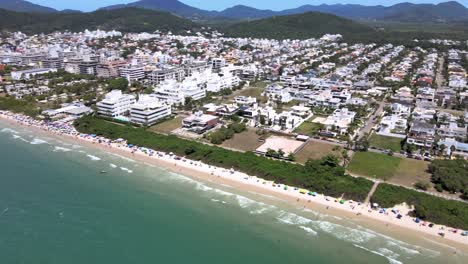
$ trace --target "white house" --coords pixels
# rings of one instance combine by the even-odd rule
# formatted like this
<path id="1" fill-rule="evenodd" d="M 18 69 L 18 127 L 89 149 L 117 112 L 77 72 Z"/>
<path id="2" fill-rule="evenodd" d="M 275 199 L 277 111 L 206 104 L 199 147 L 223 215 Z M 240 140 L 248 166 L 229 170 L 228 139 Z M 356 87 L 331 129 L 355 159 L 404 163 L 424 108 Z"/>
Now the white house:
<path id="1" fill-rule="evenodd" d="M 333 113 L 332 115 L 328 116 L 326 120 L 323 123 L 326 127 L 327 130 L 335 130 L 339 131 L 340 134 L 344 134 L 346 133 L 349 126 L 354 120 L 356 113 L 352 111 L 350 111 L 346 108 L 341 108 L 343 109 L 336 109 Z"/>

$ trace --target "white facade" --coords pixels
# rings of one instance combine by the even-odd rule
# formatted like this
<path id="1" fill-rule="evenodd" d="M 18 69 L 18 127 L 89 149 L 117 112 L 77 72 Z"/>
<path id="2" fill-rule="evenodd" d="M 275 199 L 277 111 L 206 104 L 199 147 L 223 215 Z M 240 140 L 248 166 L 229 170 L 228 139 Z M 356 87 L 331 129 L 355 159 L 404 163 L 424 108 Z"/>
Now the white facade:
<path id="1" fill-rule="evenodd" d="M 332 115 L 328 116 L 324 123 L 322 123 L 326 126 L 327 130 L 338 130 L 341 134 L 345 134 L 346 133 L 349 126 L 354 120 L 356 113 L 352 111 L 350 111 L 346 108 L 341 108 L 343 109 L 336 109 L 333 113 Z"/>
<path id="2" fill-rule="evenodd" d="M 166 81 L 159 86 L 159 87 L 155 89 L 155 96 L 161 101 L 171 105 L 178 104 L 185 104 L 185 98 L 189 97 L 193 100 L 200 100 L 206 96 L 206 90 L 199 85 L 195 82 L 188 80 L 181 82 L 177 82 L 174 80 L 169 80 L 171 81 Z"/>
<path id="3" fill-rule="evenodd" d="M 120 77 L 125 78 L 129 81 L 136 81 L 145 78 L 144 68 L 142 66 L 138 66 L 130 65 L 129 66 L 120 68 L 119 70 L 120 74 Z"/>
<path id="4" fill-rule="evenodd" d="M 210 78 L 207 82 L 207 91 L 214 92 L 218 92 L 225 89 L 230 89 L 235 86 L 238 86 L 240 82 L 240 78 L 234 75 L 230 72 L 222 72 L 224 73 L 220 75 L 216 74 L 212 74 Z"/>
<path id="5" fill-rule="evenodd" d="M 98 113 L 105 116 L 112 117 L 116 117 L 124 114 L 128 112 L 133 104 L 135 104 L 135 96 L 126 94 L 122 94 L 122 91 L 118 90 L 113 90 L 106 95 L 104 99 L 96 104 L 98 109 Z"/>
<path id="6" fill-rule="evenodd" d="M 58 69 L 48 68 L 44 68 L 40 69 L 35 69 L 20 71 L 15 71 L 11 72 L 11 78 L 14 80 L 20 80 L 25 79 L 23 80 L 28 80 L 36 75 L 45 74 L 51 72 L 56 72 L 57 70 Z"/>
<path id="7" fill-rule="evenodd" d="M 152 95 L 140 95 L 138 102 L 132 105 L 130 109 L 130 122 L 146 126 L 152 125 L 156 123 L 161 119 L 167 117 L 171 115 L 171 109 L 170 105 L 163 103 L 159 102 L 157 98 Z"/>

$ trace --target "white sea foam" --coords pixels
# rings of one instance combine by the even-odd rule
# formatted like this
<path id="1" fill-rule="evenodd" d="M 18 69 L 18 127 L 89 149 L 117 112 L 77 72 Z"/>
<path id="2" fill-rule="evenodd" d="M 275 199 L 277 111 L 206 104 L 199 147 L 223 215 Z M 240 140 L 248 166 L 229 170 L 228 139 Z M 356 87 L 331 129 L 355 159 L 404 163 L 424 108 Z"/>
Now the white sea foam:
<path id="1" fill-rule="evenodd" d="M 214 191 L 218 194 L 225 196 L 232 196 L 235 194 L 228 192 L 218 189 L 214 189 Z"/>
<path id="2" fill-rule="evenodd" d="M 129 173 L 133 173 L 133 171 L 129 169 L 124 167 L 120 167 L 121 170 L 124 171 L 125 171 Z"/>
<path id="3" fill-rule="evenodd" d="M 8 128 L 4 128 L 0 130 L 0 132 L 7 133 L 9 133 L 18 134 L 19 132 L 13 129 Z"/>
<path id="4" fill-rule="evenodd" d="M 371 250 L 362 246 L 356 244 L 352 244 L 356 247 L 364 250 L 368 252 L 373 253 L 380 256 L 384 257 L 388 260 L 390 264 L 403 264 L 403 263 L 391 257 L 387 256 L 384 254 L 378 251 Z"/>
<path id="5" fill-rule="evenodd" d="M 72 145 L 72 148 L 75 149 L 81 148 L 83 146 L 77 145 Z"/>
<path id="6" fill-rule="evenodd" d="M 48 142 L 44 140 L 37 138 L 35 138 L 29 143 L 34 145 L 43 144 L 47 144 Z"/>
<path id="7" fill-rule="evenodd" d="M 197 182 L 195 182 L 196 188 L 197 190 L 206 191 L 210 191 L 214 189 L 212 188 L 207 186 L 201 183 Z"/>
<path id="8" fill-rule="evenodd" d="M 109 164 L 111 168 L 117 168 L 117 165 L 111 163 Z"/>
<path id="9" fill-rule="evenodd" d="M 63 147 L 57 146 L 55 146 L 54 149 L 55 152 L 67 152 L 72 151 L 71 149 Z"/>
<path id="10" fill-rule="evenodd" d="M 271 211 L 276 209 L 276 206 L 266 204 L 259 202 L 257 202 L 257 204 L 258 205 L 254 206 L 258 208 L 254 210 L 252 210 L 248 213 L 253 214 L 263 214 L 263 213 Z"/>
<path id="11" fill-rule="evenodd" d="M 235 197 L 238 203 L 241 208 L 246 208 L 256 204 L 256 202 L 255 201 L 248 198 L 240 195 L 236 195 Z"/>
<path id="12" fill-rule="evenodd" d="M 402 251 L 407 254 L 412 255 L 420 254 L 421 253 L 417 250 L 406 247 L 401 245 L 401 244 L 391 240 L 387 240 L 386 242 L 388 246 L 397 248 L 398 249 Z"/>
<path id="13" fill-rule="evenodd" d="M 27 143 L 31 143 L 29 141 L 18 135 L 14 134 L 13 133 L 13 138 L 16 139 L 20 140 Z"/>
<path id="14" fill-rule="evenodd" d="M 303 226 L 299 226 L 299 228 L 300 228 L 307 232 L 307 233 L 315 236 L 319 234 L 316 232 L 316 231 L 309 227 Z"/>
<path id="15" fill-rule="evenodd" d="M 98 161 L 102 159 L 98 157 L 90 154 L 87 154 L 87 158 L 88 156 L 91 160 L 96 161 Z"/>
<path id="16" fill-rule="evenodd" d="M 355 243 L 364 243 L 370 241 L 378 236 L 372 233 L 343 226 L 326 221 L 318 221 L 314 223 L 322 230 L 333 235 L 334 236 L 339 239 Z"/>
<path id="17" fill-rule="evenodd" d="M 309 224 L 314 222 L 312 220 L 298 215 L 293 213 L 288 212 L 281 210 L 279 215 L 276 219 L 283 223 L 293 225 L 304 225 Z"/>

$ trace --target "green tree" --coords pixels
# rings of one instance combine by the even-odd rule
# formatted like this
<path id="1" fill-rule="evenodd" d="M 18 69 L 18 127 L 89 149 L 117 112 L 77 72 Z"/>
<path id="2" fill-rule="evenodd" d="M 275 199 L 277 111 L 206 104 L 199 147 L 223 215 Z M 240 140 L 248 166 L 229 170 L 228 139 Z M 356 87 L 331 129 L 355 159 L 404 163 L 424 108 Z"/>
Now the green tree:
<path id="1" fill-rule="evenodd" d="M 108 86 L 110 90 L 116 90 L 127 91 L 129 83 L 127 79 L 125 78 L 118 78 L 110 80 Z"/>

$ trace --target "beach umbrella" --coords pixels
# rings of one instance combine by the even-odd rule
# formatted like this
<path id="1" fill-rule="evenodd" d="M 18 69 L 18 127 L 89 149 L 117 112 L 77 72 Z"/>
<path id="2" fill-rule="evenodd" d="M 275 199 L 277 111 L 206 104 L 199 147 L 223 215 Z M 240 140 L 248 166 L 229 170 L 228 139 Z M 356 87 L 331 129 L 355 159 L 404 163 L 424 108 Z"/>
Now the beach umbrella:
<path id="1" fill-rule="evenodd" d="M 340 201 L 340 204 L 344 204 L 345 202 L 342 198 Z"/>

